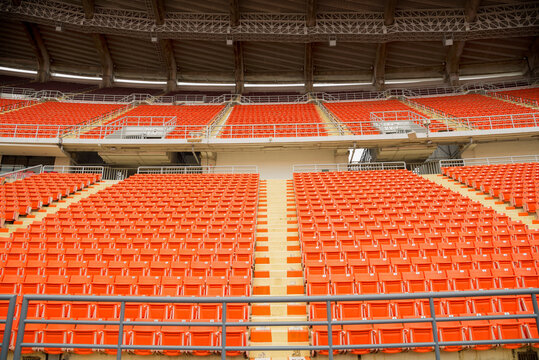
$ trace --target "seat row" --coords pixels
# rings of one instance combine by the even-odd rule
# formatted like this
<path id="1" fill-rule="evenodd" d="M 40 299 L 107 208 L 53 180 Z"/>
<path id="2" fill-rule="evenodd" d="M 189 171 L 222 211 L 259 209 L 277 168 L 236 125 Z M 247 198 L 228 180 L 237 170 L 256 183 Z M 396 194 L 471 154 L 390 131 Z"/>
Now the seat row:
<path id="1" fill-rule="evenodd" d="M 0 218 L 8 221 L 12 221 L 17 219 L 19 215 L 27 215 L 30 211 L 39 209 L 44 205 L 49 205 L 52 201 L 56 201 L 96 182 L 101 179 L 101 174 L 40 173 L 42 174 L 30 174 L 22 179 L 0 185 Z"/>
<path id="2" fill-rule="evenodd" d="M 251 267 L 244 263 L 239 266 L 232 268 L 230 276 L 189 276 L 185 270 L 176 272 L 177 276 L 162 275 L 156 276 L 143 275 L 137 276 L 113 275 L 73 275 L 69 276 L 61 275 L 3 275 L 0 287 L 2 293 L 22 295 L 27 294 L 91 295 L 174 296 L 249 296 L 251 280 Z M 226 273 L 229 269 L 221 269 L 220 271 L 214 270 L 215 274 Z"/>

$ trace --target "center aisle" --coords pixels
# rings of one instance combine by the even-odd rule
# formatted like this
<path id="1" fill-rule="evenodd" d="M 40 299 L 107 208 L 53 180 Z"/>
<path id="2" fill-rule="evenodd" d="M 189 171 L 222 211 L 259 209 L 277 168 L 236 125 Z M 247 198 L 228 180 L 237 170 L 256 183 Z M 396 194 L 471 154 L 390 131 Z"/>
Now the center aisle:
<path id="1" fill-rule="evenodd" d="M 253 296 L 276 296 L 305 295 L 304 282 L 298 236 L 298 229 L 292 180 L 267 180 L 261 182 L 260 190 L 259 217 L 256 241 L 254 278 L 253 283 Z M 251 346 L 273 345 L 282 345 L 292 346 L 297 345 L 308 345 L 308 329 L 304 327 L 257 327 L 251 329 Z M 252 321 L 307 321 L 306 304 L 288 303 L 278 303 L 274 304 L 252 304 Z M 307 351 L 286 352 L 282 351 L 252 351 L 248 357 L 252 359 L 259 359 L 286 360 L 293 356 L 309 356 Z"/>

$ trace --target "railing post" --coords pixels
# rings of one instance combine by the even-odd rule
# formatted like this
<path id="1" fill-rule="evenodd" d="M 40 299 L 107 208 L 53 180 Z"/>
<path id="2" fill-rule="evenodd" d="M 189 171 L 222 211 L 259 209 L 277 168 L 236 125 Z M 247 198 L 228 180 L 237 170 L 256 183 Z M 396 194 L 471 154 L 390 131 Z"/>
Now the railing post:
<path id="1" fill-rule="evenodd" d="M 532 298 L 532 304 L 534 311 L 536 323 L 537 328 L 539 329 L 539 306 L 537 300 L 537 294 L 533 293 L 531 294 Z"/>
<path id="2" fill-rule="evenodd" d="M 7 360 L 7 358 L 9 347 L 12 330 L 12 326 L 13 320 L 15 316 L 15 309 L 17 297 L 16 295 L 11 295 L 13 296 L 9 299 L 8 312 L 7 310 L 6 320 L 4 328 L 4 334 L 2 340 L 2 346 L 0 356 L 0 360 Z"/>
<path id="3" fill-rule="evenodd" d="M 28 310 L 28 300 L 25 295 L 23 298 L 21 310 L 17 332 L 17 336 L 16 341 L 13 357 L 13 359 L 21 359 L 22 344 L 24 340 L 25 323 L 26 319 Z"/>
<path id="4" fill-rule="evenodd" d="M 328 324 L 327 322 L 328 332 L 328 348 L 329 346 L 328 356 L 329 360 L 333 360 L 333 347 L 332 334 L 332 321 L 331 304 L 331 300 L 326 301 L 327 318 Z"/>
<path id="5" fill-rule="evenodd" d="M 225 352 L 226 346 L 226 325 L 227 309 L 227 305 L 226 301 L 223 301 L 222 306 L 222 326 L 221 347 L 221 358 L 222 360 L 226 360 L 226 350 Z"/>
<path id="6" fill-rule="evenodd" d="M 432 319 L 433 340 L 435 344 L 435 354 L 436 360 L 440 360 L 440 349 L 438 337 L 438 330 L 437 326 L 435 310 L 434 305 L 434 301 L 432 296 L 430 296 L 429 299 L 430 315 Z"/>
<path id="7" fill-rule="evenodd" d="M 119 322 L 118 335 L 117 356 L 117 360 L 121 360 L 121 356 L 123 340 L 123 332 L 125 313 L 125 301 L 121 301 L 120 315 Z"/>

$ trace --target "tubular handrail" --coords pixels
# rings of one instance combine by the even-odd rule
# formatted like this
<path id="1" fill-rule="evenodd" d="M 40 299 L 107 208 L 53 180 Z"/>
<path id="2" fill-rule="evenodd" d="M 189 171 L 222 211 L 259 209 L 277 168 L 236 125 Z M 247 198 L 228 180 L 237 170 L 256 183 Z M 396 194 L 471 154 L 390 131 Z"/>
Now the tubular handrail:
<path id="1" fill-rule="evenodd" d="M 0 294 L 0 302 L 4 301 L 8 301 L 8 308 L 5 319 L 0 319 L 0 324 L 4 324 L 3 335 L 1 339 L 0 348 L 0 360 L 7 360 L 10 342 L 13 323 L 15 317 L 16 303 L 17 299 L 17 295 L 12 294 L 6 295 Z"/>
<path id="2" fill-rule="evenodd" d="M 86 173 L 99 174 L 103 175 L 104 167 L 102 166 L 65 166 L 51 165 L 43 166 L 43 172 L 47 172 L 68 173 Z"/>
<path id="3" fill-rule="evenodd" d="M 533 154 L 531 155 L 508 156 L 492 157 L 475 158 L 453 159 L 444 159 L 439 161 L 440 168 L 445 167 L 464 166 L 483 165 L 506 164 L 524 163 L 539 162 L 539 154 Z"/>
<path id="4" fill-rule="evenodd" d="M 19 324 L 14 353 L 14 358 L 20 358 L 22 347 L 38 347 L 47 348 L 52 347 L 106 349 L 117 349 L 117 359 L 121 359 L 122 350 L 133 349 L 164 350 L 200 350 L 221 351 L 221 358 L 226 360 L 226 351 L 283 350 L 329 350 L 329 359 L 333 359 L 333 350 L 344 349 L 369 349 L 411 347 L 434 347 L 436 359 L 440 359 L 440 351 L 442 346 L 525 343 L 539 343 L 539 339 L 528 338 L 514 339 L 447 341 L 439 341 L 437 326 L 439 322 L 456 321 L 476 321 L 502 319 L 534 319 L 539 329 L 539 307 L 537 301 L 538 288 L 513 289 L 412 293 L 314 296 L 274 296 L 238 297 L 158 297 L 136 296 L 81 296 L 59 295 L 23 295 Z M 327 326 L 328 345 L 282 346 L 226 346 L 226 327 L 281 326 L 309 326 L 318 325 Z M 433 342 L 418 342 L 334 345 L 332 339 L 333 325 L 370 324 L 389 324 L 393 323 L 432 323 Z M 209 326 L 221 329 L 221 345 L 215 346 L 123 345 L 123 329 L 124 325 L 133 326 L 184 326 L 192 327 Z M 106 324 L 119 326 L 117 345 L 110 345 L 47 343 L 24 343 L 24 333 L 26 324 Z M 512 295 L 531 295 L 533 312 L 529 314 L 512 314 L 442 317 L 438 317 L 435 312 L 434 299 L 462 297 L 480 297 L 509 296 Z M 326 303 L 326 320 L 308 321 L 284 321 L 228 322 L 227 317 L 227 305 L 237 303 L 251 304 L 258 303 Z M 139 303 L 208 303 L 221 304 L 222 312 L 221 321 L 209 322 L 128 321 L 125 317 L 125 305 L 132 302 Z M 384 301 L 403 300 L 428 299 L 430 308 L 430 317 L 404 318 L 338 320 L 333 318 L 330 304 L 339 302 Z M 101 320 L 43 319 L 27 319 L 29 305 L 30 301 L 81 302 L 111 302 L 120 303 L 120 315 L 118 320 L 106 321 Z"/>
<path id="5" fill-rule="evenodd" d="M 293 165 L 293 173 L 312 172 L 320 172 L 343 171 L 357 171 L 380 170 L 387 170 L 406 169 L 406 162 L 371 162 L 367 163 L 351 163 L 329 164 L 299 164 Z"/>
<path id="6" fill-rule="evenodd" d="M 255 174 L 259 172 L 257 165 L 234 165 L 232 166 L 157 166 L 142 166 L 137 168 L 137 174 L 232 174 L 253 173 Z"/>

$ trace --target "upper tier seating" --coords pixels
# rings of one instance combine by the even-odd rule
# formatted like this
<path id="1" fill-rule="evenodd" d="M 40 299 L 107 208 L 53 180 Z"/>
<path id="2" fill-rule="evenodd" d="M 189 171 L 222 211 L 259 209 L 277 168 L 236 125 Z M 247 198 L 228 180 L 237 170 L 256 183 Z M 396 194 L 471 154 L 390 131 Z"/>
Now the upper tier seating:
<path id="1" fill-rule="evenodd" d="M 48 173 L 43 173 L 39 174 L 31 174 L 23 179 L 0 185 L 0 223 L 17 220 L 19 215 L 26 215 L 32 210 L 37 210 L 44 206 L 49 205 L 52 201 L 56 201 L 96 182 L 100 180 L 101 175 L 93 174 L 70 174 Z"/>
<path id="2" fill-rule="evenodd" d="M 26 229 L 14 232 L 11 238 L 0 238 L 0 293 L 23 294 L 116 295 L 175 296 L 250 296 L 259 183 L 258 174 L 195 174 L 191 175 L 135 175 L 32 224 Z M 124 338 L 126 344 L 205 345 L 220 344 L 219 329 L 211 327 L 125 327 Z M 221 321 L 221 306 L 217 304 L 198 304 L 128 303 L 125 310 L 125 319 L 184 321 Z M 118 327 L 51 325 L 27 325 L 25 341 L 117 344 Z M 118 320 L 120 306 L 116 303 L 41 303 L 30 306 L 30 318 L 98 319 Z M 248 304 L 229 304 L 227 315 L 229 321 L 247 321 Z M 240 328 L 227 332 L 227 344 L 246 345 L 247 328 Z M 93 350 L 74 349 L 75 354 L 85 354 Z M 44 349 L 48 354 L 63 352 L 59 349 Z M 178 351 L 165 351 L 166 355 L 178 355 Z M 134 354 L 147 354 L 152 352 L 136 350 Z M 192 351 L 197 355 L 205 355 L 205 351 Z M 17 306 L 17 317 L 20 311 L 20 302 Z"/>
<path id="3" fill-rule="evenodd" d="M 53 102 L 45 102 L 6 113 L 0 114 L 0 136 L 33 137 L 53 137 L 70 126 L 87 122 L 93 118 L 120 108 L 123 105 L 111 104 L 71 103 Z"/>
<path id="4" fill-rule="evenodd" d="M 442 168 L 442 173 L 460 182 L 498 198 L 503 201 L 509 201 L 513 206 L 520 207 L 524 207 L 525 211 L 533 212 L 537 211 L 536 205 L 538 200 L 537 185 L 539 181 L 539 163 L 523 163 L 521 164 L 509 164 L 455 167 L 446 167 Z"/>
<path id="5" fill-rule="evenodd" d="M 0 108 L 1 108 L 7 105 L 12 105 L 20 102 L 24 100 L 18 99 L 10 99 L 0 98 Z"/>
<path id="6" fill-rule="evenodd" d="M 405 170 L 310 173 L 294 174 L 294 180 L 301 246 L 308 295 L 428 292 L 535 287 L 539 286 L 539 232 L 464 197 Z M 416 324 L 361 325 L 334 327 L 334 344 L 357 344 L 431 341 L 432 329 L 430 323 Z M 438 324 L 440 340 L 479 340 L 538 337 L 534 320 L 467 321 Z M 333 319 L 382 319 L 430 316 L 429 300 L 401 300 L 391 301 L 340 302 L 331 309 Z M 435 300 L 435 313 L 439 316 L 452 316 L 509 313 L 532 313 L 531 296 L 507 296 L 492 298 L 456 298 Z M 326 319 L 326 303 L 311 304 L 309 314 L 311 320 Z M 313 327 L 314 345 L 327 345 L 327 327 Z M 512 324 L 517 334 L 507 333 L 506 324 Z M 384 353 L 399 352 L 403 349 L 385 348 Z M 418 352 L 432 351 L 431 347 L 413 349 Z M 456 351 L 462 347 L 446 347 L 445 351 Z M 350 352 L 358 354 L 371 352 L 357 349 Z M 520 344 L 506 344 L 507 348 L 520 347 Z M 476 349 L 485 349 L 491 346 L 472 346 Z"/>
<path id="7" fill-rule="evenodd" d="M 327 135 L 322 119 L 318 113 L 314 104 L 272 104 L 270 105 L 236 105 L 227 120 L 226 126 L 221 132 L 220 136 L 224 138 L 247 137 L 275 137 L 322 136 Z M 255 124 L 257 126 L 248 126 Z"/>
<path id="8" fill-rule="evenodd" d="M 418 112 L 407 105 L 397 100 L 376 100 L 374 101 L 342 102 L 324 104 L 340 121 L 346 124 L 350 131 L 357 135 L 379 134 L 379 131 L 371 123 L 371 112 L 396 111 L 407 111 L 418 114 L 427 119 L 427 116 Z M 446 125 L 431 119 L 431 121 L 430 131 L 435 131 L 446 130 Z"/>
<path id="9" fill-rule="evenodd" d="M 491 94 L 496 96 L 499 95 L 503 95 L 507 96 L 511 99 L 513 99 L 517 101 L 521 98 L 524 99 L 533 100 L 537 102 L 539 102 L 539 87 L 535 87 L 537 88 L 520 89 L 514 90 L 509 90 L 493 92 Z"/>
<path id="10" fill-rule="evenodd" d="M 117 120 L 126 117 L 134 117 L 128 121 L 127 125 L 150 125 L 163 124 L 163 117 L 176 117 L 175 123 L 177 128 L 168 133 L 167 138 L 185 138 L 190 137 L 192 133 L 199 132 L 206 125 L 210 124 L 215 117 L 224 107 L 224 105 L 139 105 L 133 109 L 108 122 L 108 124 L 112 124 Z M 87 132 L 80 137 L 85 138 L 100 138 L 109 135 L 118 130 L 118 128 L 112 126 L 109 128 L 98 128 Z M 166 121 L 172 120 L 168 118 Z M 157 117 L 152 119 L 151 117 Z"/>
<path id="11" fill-rule="evenodd" d="M 536 126 L 533 119 L 527 114 L 539 112 L 537 110 L 507 102 L 490 97 L 477 94 L 468 94 L 464 95 L 417 98 L 412 99 L 417 103 L 442 112 L 451 117 L 462 118 L 468 118 L 463 120 L 463 125 L 479 129 L 506 128 Z M 497 115 L 508 115 L 492 118 L 488 117 Z"/>

